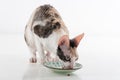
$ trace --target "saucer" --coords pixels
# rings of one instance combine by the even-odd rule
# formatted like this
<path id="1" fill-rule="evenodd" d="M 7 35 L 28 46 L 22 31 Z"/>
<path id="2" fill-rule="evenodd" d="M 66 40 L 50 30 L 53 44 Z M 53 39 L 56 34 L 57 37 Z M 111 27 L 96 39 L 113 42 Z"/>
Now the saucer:
<path id="1" fill-rule="evenodd" d="M 71 73 L 82 68 L 82 65 L 78 63 L 75 63 L 73 67 L 73 69 L 64 69 L 62 68 L 63 64 L 62 62 L 45 62 L 43 65 L 48 68 L 55 72 L 64 73 Z"/>

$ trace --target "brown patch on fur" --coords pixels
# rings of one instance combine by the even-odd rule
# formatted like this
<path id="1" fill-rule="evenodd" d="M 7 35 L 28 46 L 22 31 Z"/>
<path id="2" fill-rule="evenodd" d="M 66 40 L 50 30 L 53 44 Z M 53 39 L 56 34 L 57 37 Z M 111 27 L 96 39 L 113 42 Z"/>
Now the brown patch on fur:
<path id="1" fill-rule="evenodd" d="M 30 60 L 30 63 L 37 63 L 37 59 L 35 58 L 30 58 L 29 62 Z"/>
<path id="2" fill-rule="evenodd" d="M 51 34 L 52 34 L 53 31 L 60 28 L 60 24 L 61 23 L 57 22 L 54 24 L 51 23 L 53 22 L 47 22 L 45 26 L 36 25 L 34 28 L 34 30 L 35 34 L 39 36 L 40 37 L 46 38 Z"/>
<path id="3" fill-rule="evenodd" d="M 68 31 L 61 18 L 61 17 L 58 12 L 55 8 L 49 5 L 45 5 L 38 7 L 36 10 L 33 20 L 33 25 L 35 21 L 42 21 L 40 22 L 45 21 L 45 26 L 39 25 L 41 24 L 32 27 L 35 27 L 33 29 L 35 33 L 36 34 L 40 37 L 46 38 L 54 31 L 58 33 L 61 33 L 60 27 L 66 32 L 68 33 Z"/>
<path id="4" fill-rule="evenodd" d="M 68 30 L 63 21 L 59 13 L 55 8 L 50 5 L 44 5 L 39 7 L 35 10 L 34 16 L 32 21 L 31 29 L 32 30 L 30 31 L 35 30 L 34 32 L 38 35 L 41 36 L 44 34 L 46 34 L 48 35 L 47 36 L 44 35 L 43 37 L 48 37 L 49 35 L 48 34 L 51 34 L 53 31 L 50 31 L 53 30 L 59 34 L 59 33 L 63 33 L 61 31 L 61 29 L 67 33 L 69 36 L 69 34 Z M 34 23 L 35 22 L 37 21 L 40 21 L 45 23 L 45 26 L 43 26 L 39 24 L 39 25 L 41 28 L 39 28 L 39 30 L 37 30 L 38 28 L 38 25 L 34 26 L 32 26 Z M 41 31 L 41 30 L 44 30 L 42 34 Z M 43 28 L 41 27 L 47 27 L 43 29 L 41 29 Z M 60 26 L 62 28 L 59 28 L 59 24 Z M 51 24 L 52 25 L 49 24 L 50 22 Z M 54 28 L 55 29 L 52 28 L 53 26 Z M 34 28 L 35 26 L 36 28 Z M 48 28 L 49 30 L 47 30 Z M 55 25 L 57 26 L 54 26 Z"/>
<path id="5" fill-rule="evenodd" d="M 64 45 L 60 45 L 59 47 L 58 45 L 57 54 L 58 56 L 62 61 L 67 62 L 71 62 L 70 52 L 68 47 Z"/>
<path id="6" fill-rule="evenodd" d="M 44 6 L 40 6 L 40 7 L 36 9 L 36 11 L 33 21 L 42 21 L 46 19 L 49 19 L 60 18 L 60 17 L 56 9 L 53 7 L 49 5 L 42 5 Z"/>
<path id="7" fill-rule="evenodd" d="M 78 57 L 78 55 L 76 53 L 76 47 L 72 48 L 71 46 L 70 49 L 72 57 Z"/>

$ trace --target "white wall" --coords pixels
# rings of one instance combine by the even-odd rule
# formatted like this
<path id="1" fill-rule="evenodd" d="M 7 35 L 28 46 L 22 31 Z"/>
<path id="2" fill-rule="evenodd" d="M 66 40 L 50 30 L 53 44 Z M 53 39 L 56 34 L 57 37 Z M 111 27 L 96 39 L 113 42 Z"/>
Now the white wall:
<path id="1" fill-rule="evenodd" d="M 24 30 L 24 28 L 33 10 L 40 5 L 45 4 L 50 4 L 54 6 L 60 13 L 67 26 L 70 31 L 70 34 L 74 34 L 75 35 L 79 33 L 85 32 L 87 34 L 85 35 L 98 36 L 119 36 L 120 34 L 120 0 L 58 0 L 36 0 L 0 0 L 0 34 L 4 33 L 20 34 L 18 33 L 23 34 Z"/>

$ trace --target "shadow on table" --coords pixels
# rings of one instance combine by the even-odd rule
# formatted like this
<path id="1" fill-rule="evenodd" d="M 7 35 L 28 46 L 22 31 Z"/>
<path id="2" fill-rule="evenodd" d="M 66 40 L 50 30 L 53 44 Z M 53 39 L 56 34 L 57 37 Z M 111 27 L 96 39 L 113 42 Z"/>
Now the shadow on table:
<path id="1" fill-rule="evenodd" d="M 57 73 L 53 72 L 47 68 L 39 64 L 29 64 L 28 67 L 23 76 L 23 80 L 69 80 L 67 79 L 72 80 L 81 80 L 80 76 L 79 76 L 74 73 L 73 72 L 70 76 L 66 76 L 68 75 L 66 74 Z"/>

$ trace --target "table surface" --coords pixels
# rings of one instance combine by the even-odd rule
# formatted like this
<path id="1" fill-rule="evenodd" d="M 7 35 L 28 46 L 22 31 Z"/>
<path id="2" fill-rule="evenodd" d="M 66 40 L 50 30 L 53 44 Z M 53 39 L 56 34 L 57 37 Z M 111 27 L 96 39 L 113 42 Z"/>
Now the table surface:
<path id="1" fill-rule="evenodd" d="M 69 80 L 67 79 L 72 80 L 120 80 L 120 37 L 113 37 L 97 36 L 91 37 L 93 36 L 86 35 L 80 44 L 78 48 L 79 58 L 78 62 L 82 64 L 83 66 L 83 68 L 73 73 L 69 76 L 62 74 L 55 73 L 43 66 L 38 63 L 34 64 L 30 64 L 29 61 L 30 54 L 24 41 L 24 39 L 23 35 L 19 35 L 15 34 L 17 35 L 0 35 L 0 58 L 0 80 Z"/>

